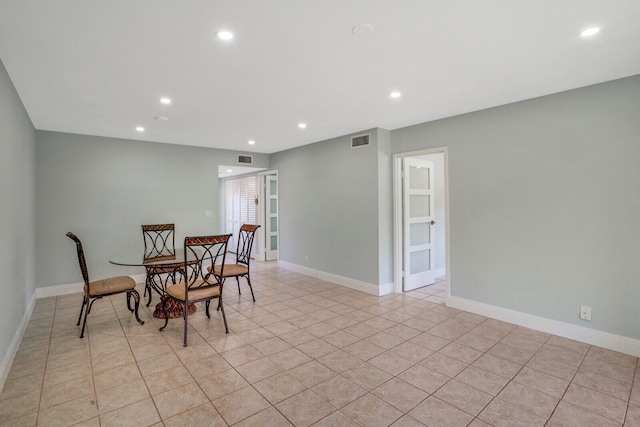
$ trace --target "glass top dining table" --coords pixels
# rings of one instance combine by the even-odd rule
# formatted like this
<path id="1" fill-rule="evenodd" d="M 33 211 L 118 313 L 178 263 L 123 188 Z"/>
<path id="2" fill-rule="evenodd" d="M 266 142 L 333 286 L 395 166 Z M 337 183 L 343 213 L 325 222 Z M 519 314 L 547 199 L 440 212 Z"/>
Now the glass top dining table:
<path id="1" fill-rule="evenodd" d="M 112 256 L 109 260 L 110 263 L 116 265 L 128 266 L 159 267 L 168 265 L 183 264 L 185 261 L 185 253 L 183 248 L 176 248 L 175 252 L 171 253 L 167 252 L 157 253 L 147 253 L 143 250 L 138 250 L 132 249 L 119 252 Z M 197 254 L 189 250 L 187 262 L 197 261 Z"/>
<path id="2" fill-rule="evenodd" d="M 180 271 L 184 271 L 185 257 L 185 252 L 183 248 L 176 248 L 174 252 L 157 252 L 150 253 L 141 248 L 137 250 L 136 249 L 124 250 L 113 255 L 109 260 L 110 264 L 125 266 L 136 266 L 145 267 L 148 274 L 151 270 L 156 273 L 172 275 L 172 272 Z M 151 289 L 154 289 L 162 297 L 161 301 L 156 306 L 153 316 L 159 318 L 164 318 L 163 301 L 166 297 L 165 295 L 168 277 L 163 283 L 157 283 L 153 275 L 147 274 L 147 277 L 145 293 L 149 291 L 149 298 L 148 307 L 151 301 Z M 182 304 L 170 299 L 167 303 L 167 317 L 174 318 L 183 316 L 183 309 Z M 187 263 L 194 266 L 198 261 L 199 252 L 195 251 L 188 251 L 187 258 Z M 196 311 L 195 305 L 189 303 L 189 312 L 190 314 Z M 173 278 L 175 282 L 175 276 Z"/>

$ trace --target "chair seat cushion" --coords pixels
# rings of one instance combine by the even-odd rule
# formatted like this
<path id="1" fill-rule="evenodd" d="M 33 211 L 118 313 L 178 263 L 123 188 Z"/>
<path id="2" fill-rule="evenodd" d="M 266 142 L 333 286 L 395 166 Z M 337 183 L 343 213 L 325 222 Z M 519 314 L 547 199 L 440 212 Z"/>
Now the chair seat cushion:
<path id="1" fill-rule="evenodd" d="M 197 287 L 205 282 L 199 279 L 189 290 L 189 301 L 198 301 L 218 297 L 220 294 L 220 286 L 209 286 Z M 179 284 L 172 285 L 167 288 L 167 294 L 176 299 L 181 301 L 185 301 L 185 283 L 177 283 Z"/>
<path id="2" fill-rule="evenodd" d="M 90 296 L 106 295 L 131 290 L 135 288 L 135 281 L 131 278 L 127 276 L 118 276 L 94 281 L 89 283 Z"/>
<path id="3" fill-rule="evenodd" d="M 241 276 L 247 274 L 249 270 L 247 266 L 240 264 L 225 264 L 223 271 L 223 277 L 228 277 Z M 216 265 L 214 268 L 214 275 L 220 275 L 220 265 Z"/>

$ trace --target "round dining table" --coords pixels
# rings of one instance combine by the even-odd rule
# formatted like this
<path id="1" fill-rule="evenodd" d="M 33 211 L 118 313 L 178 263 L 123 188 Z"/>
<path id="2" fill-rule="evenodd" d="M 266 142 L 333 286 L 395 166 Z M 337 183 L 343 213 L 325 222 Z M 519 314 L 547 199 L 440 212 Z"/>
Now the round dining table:
<path id="1" fill-rule="evenodd" d="M 170 275 L 180 270 L 184 270 L 185 264 L 185 251 L 181 248 L 177 248 L 172 252 L 161 252 L 145 253 L 144 249 L 140 250 L 132 249 L 119 252 L 112 256 L 109 260 L 110 264 L 125 266 L 133 266 L 144 267 L 147 271 L 151 269 L 157 272 Z M 165 318 L 164 312 L 162 306 L 166 297 L 166 291 L 165 287 L 169 278 L 167 278 L 162 286 L 157 284 L 154 279 L 149 282 L 150 286 L 149 293 L 152 287 L 161 297 L 161 301 L 156 305 L 153 316 L 157 318 Z M 167 302 L 167 317 L 172 318 L 183 317 L 183 305 L 175 300 L 171 299 Z M 197 255 L 190 250 L 187 256 L 187 265 L 192 265 L 198 262 Z M 189 304 L 188 313 L 191 314 L 197 310 L 195 304 Z"/>

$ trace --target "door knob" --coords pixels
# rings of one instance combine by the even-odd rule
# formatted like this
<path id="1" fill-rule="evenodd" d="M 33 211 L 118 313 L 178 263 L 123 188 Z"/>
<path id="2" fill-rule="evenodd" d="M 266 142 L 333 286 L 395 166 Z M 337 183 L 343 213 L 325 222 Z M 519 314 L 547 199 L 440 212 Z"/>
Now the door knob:
<path id="1" fill-rule="evenodd" d="M 431 225 L 435 225 L 437 223 L 433 220 L 431 220 L 430 223 Z"/>

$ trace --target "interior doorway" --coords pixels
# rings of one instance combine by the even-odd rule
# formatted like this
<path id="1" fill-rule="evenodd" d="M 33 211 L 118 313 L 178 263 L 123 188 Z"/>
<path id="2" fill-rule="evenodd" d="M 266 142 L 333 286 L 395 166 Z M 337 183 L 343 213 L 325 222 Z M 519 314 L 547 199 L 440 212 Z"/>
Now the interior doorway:
<path id="1" fill-rule="evenodd" d="M 394 284 L 396 293 L 431 285 L 437 281 L 441 283 L 444 277 L 446 289 L 445 296 L 449 296 L 448 215 L 447 149 L 445 147 L 404 153 L 394 154 Z"/>
<path id="2" fill-rule="evenodd" d="M 246 223 L 255 224 L 257 220 L 257 211 L 256 207 L 257 189 L 256 180 L 255 176 L 247 176 L 243 177 L 226 179 L 224 183 L 224 227 L 225 233 L 233 234 L 228 244 L 231 252 L 235 251 L 236 249 L 240 226 Z M 255 246 L 253 250 L 255 257 Z"/>

